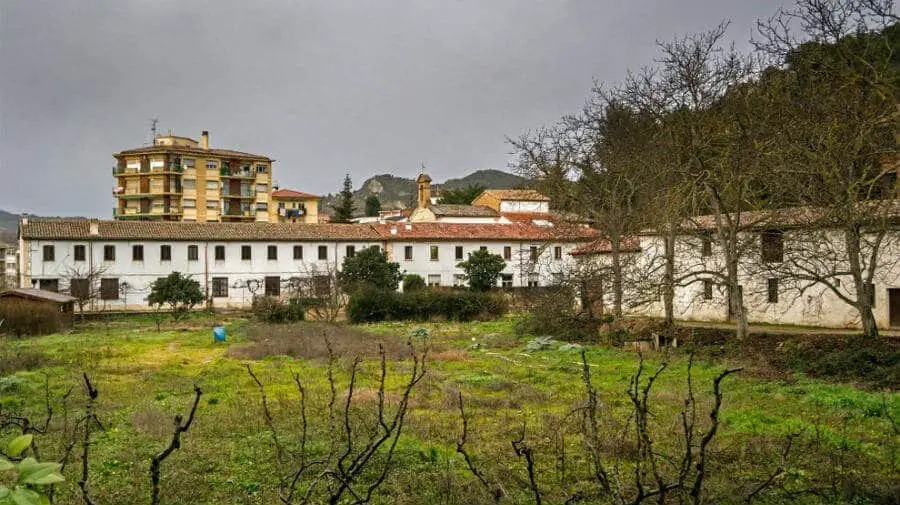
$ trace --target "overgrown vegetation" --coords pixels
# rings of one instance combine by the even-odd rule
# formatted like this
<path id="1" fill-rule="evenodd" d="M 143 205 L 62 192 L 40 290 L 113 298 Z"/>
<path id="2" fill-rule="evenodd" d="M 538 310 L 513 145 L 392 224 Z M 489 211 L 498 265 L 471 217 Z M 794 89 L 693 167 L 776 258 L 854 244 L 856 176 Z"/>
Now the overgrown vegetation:
<path id="1" fill-rule="evenodd" d="M 252 300 L 251 311 L 254 318 L 260 321 L 270 323 L 284 323 L 295 322 L 304 320 L 306 311 L 316 302 L 314 300 L 298 298 L 290 298 L 286 300 L 275 297 L 257 297 Z"/>
<path id="2" fill-rule="evenodd" d="M 351 295 L 347 309 L 348 319 L 354 323 L 367 323 L 383 321 L 428 321 L 436 319 L 460 321 L 495 318 L 504 315 L 508 308 L 506 299 L 501 294 L 447 289 L 425 289 L 400 292 L 380 290 L 368 286 Z"/>
<path id="3" fill-rule="evenodd" d="M 642 368 L 637 353 L 587 345 L 582 349 L 555 344 L 522 353 L 529 339 L 514 332 L 515 317 L 485 322 L 426 323 L 435 352 L 430 354 L 428 372 L 413 388 L 388 471 L 370 503 L 410 505 L 419 503 L 496 504 L 496 489 L 505 504 L 562 503 L 578 494 L 582 503 L 634 502 L 642 485 L 646 496 L 658 488 L 657 475 L 669 490 L 666 503 L 691 503 L 702 439 L 711 431 L 715 380 L 726 368 L 746 368 L 721 380 L 717 431 L 707 444 L 700 495 L 705 503 L 889 503 L 896 497 L 898 395 L 883 391 L 865 391 L 800 375 L 767 376 L 756 372 L 754 357 L 726 354 L 727 362 L 701 349 L 690 368 L 694 400 L 687 405 L 689 356 L 678 349 L 644 355 Z M 344 468 L 364 450 L 371 435 L 380 433 L 378 410 L 382 397 L 386 421 L 397 411 L 413 367 L 406 340 L 422 323 L 392 322 L 356 327 L 301 323 L 276 325 L 228 319 L 229 344 L 214 343 L 209 332 L 213 315 L 182 320 L 174 330 L 152 331 L 152 319 L 135 318 L 78 326 L 76 334 L 0 341 L 7 355 L 40 355 L 25 367 L 6 368 L 0 378 L 0 446 L 22 433 L 25 418 L 43 462 L 69 461 L 61 471 L 67 481 L 54 485 L 54 503 L 83 503 L 81 482 L 85 416 L 90 389 L 97 391 L 92 410 L 102 426 L 90 425 L 86 487 L 93 503 L 151 503 L 151 464 L 174 440 L 173 412 L 185 414 L 177 426 L 184 426 L 197 397 L 190 392 L 195 384 L 203 389 L 192 425 L 181 437 L 181 446 L 159 464 L 159 503 L 279 503 L 285 479 L 299 469 L 302 416 L 296 375 L 303 387 L 307 423 L 305 461 L 325 461 L 335 440 L 337 459 L 348 450 L 345 419 L 349 415 L 353 444 Z M 353 483 L 353 492 L 362 493 L 381 476 L 390 448 L 383 444 Z M 680 471 L 686 447 L 682 415 L 692 416 L 695 407 L 692 465 L 684 478 Z M 462 436 L 461 393 L 467 427 L 463 449 L 489 486 L 482 485 L 457 447 Z M 246 371 L 247 362 L 263 386 L 274 431 L 265 418 L 259 387 Z M 616 492 L 607 493 L 597 476 L 594 454 Z M 301 479 L 294 503 L 322 472 L 311 472 Z M 335 426 L 331 429 L 329 368 L 334 376 Z M 284 449 L 284 466 L 279 465 L 273 431 Z M 587 420 L 595 407 L 599 444 Z M 321 498 L 335 487 L 316 486 L 312 495 Z M 333 476 L 322 476 L 321 484 L 342 475 L 332 459 Z M 326 331 L 335 357 L 332 361 L 322 331 Z M 82 371 L 88 371 L 93 388 L 85 387 Z M 383 394 L 380 344 L 385 352 Z M 658 493 L 642 502 L 660 503 Z M 356 501 L 346 490 L 343 502 Z M 76 433 L 72 454 L 65 454 Z"/>

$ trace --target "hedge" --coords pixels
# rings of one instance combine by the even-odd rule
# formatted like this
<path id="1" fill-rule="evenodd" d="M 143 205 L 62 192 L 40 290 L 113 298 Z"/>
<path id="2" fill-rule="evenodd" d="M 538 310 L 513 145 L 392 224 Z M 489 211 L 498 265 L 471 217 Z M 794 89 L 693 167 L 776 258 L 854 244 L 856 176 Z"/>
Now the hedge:
<path id="1" fill-rule="evenodd" d="M 500 293 L 482 293 L 460 290 L 424 289 L 401 293 L 368 288 L 357 291 L 350 298 L 347 311 L 348 317 L 352 323 L 375 322 L 387 320 L 405 320 L 426 321 L 434 319 L 442 319 L 460 321 L 501 317 L 508 309 L 507 299 Z"/>

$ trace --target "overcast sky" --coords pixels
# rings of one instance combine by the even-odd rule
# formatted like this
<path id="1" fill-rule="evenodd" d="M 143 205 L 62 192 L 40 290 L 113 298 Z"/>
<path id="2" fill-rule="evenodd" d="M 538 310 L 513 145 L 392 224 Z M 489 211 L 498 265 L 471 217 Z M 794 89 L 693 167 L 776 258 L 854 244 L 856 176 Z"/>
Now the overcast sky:
<path id="1" fill-rule="evenodd" d="M 774 0 L 397 0 L 195 1 L 173 0 L 1 0 L 0 5 L 0 209 L 44 215 L 112 216 L 112 153 L 149 142 L 149 118 L 158 117 L 160 131 L 198 138 L 201 130 L 210 130 L 210 145 L 264 154 L 277 159 L 273 174 L 281 186 L 322 194 L 336 191 L 346 171 L 357 186 L 369 176 L 384 173 L 413 177 L 423 163 L 437 181 L 483 168 L 506 169 L 510 157 L 505 138 L 551 122 L 581 105 L 594 80 L 619 81 L 626 71 L 652 62 L 656 41 L 711 27 L 724 18 L 733 20 L 729 35 L 743 48 L 756 19 L 772 14 L 781 2 Z"/>

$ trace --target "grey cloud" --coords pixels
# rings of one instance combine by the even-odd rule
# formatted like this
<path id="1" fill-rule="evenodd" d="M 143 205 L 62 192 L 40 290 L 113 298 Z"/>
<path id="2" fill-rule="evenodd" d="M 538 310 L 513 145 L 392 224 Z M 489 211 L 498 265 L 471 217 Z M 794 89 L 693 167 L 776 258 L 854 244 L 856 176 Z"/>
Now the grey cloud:
<path id="1" fill-rule="evenodd" d="M 320 193 L 336 191 L 346 170 L 357 184 L 370 175 L 388 172 L 412 177 L 423 162 L 437 180 L 488 167 L 505 168 L 510 156 L 504 138 L 550 122 L 581 105 L 594 79 L 613 81 L 653 59 L 655 40 L 710 27 L 725 17 L 733 20 L 732 38 L 744 46 L 755 19 L 774 13 L 776 2 L 714 1 L 439 0 L 179 1 L 97 0 L 91 1 L 5 0 L 0 11 L 0 209 L 46 214 L 111 216 L 111 153 L 143 144 L 148 138 L 148 118 L 159 116 L 161 130 L 194 137 L 207 128 L 213 145 L 267 154 L 277 159 L 275 176 L 282 186 Z"/>

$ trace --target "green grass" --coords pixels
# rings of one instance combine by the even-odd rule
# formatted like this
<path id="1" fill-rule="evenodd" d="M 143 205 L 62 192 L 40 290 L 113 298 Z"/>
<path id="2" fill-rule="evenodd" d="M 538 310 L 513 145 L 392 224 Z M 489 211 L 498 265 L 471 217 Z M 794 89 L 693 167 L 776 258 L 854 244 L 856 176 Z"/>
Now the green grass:
<path id="1" fill-rule="evenodd" d="M 107 323 L 89 323 L 68 334 L 18 340 L 0 340 L 0 356 L 38 355 L 22 370 L 7 362 L 8 373 L 0 379 L 0 405 L 5 413 L 24 413 L 39 421 L 43 418 L 44 382 L 48 382 L 56 409 L 53 427 L 74 422 L 85 406 L 80 375 L 88 372 L 100 392 L 98 406 L 106 431 L 96 436 L 91 463 L 91 486 L 98 503 L 148 503 L 149 459 L 169 442 L 173 414 L 188 410 L 193 383 L 204 390 L 195 426 L 184 436 L 182 448 L 163 464 L 163 503 L 277 503 L 276 482 L 270 439 L 261 417 L 258 395 L 240 360 L 225 356 L 228 346 L 247 345 L 251 326 L 237 316 L 227 321 L 228 343 L 212 342 L 212 315 L 164 325 L 160 333 L 151 318 L 117 319 Z M 528 354 L 520 351 L 527 339 L 514 334 L 514 317 L 492 322 L 428 324 L 436 353 L 425 379 L 413 393 L 413 402 L 394 467 L 375 502 L 379 503 L 488 503 L 455 450 L 460 425 L 455 391 L 463 391 L 471 418 L 469 448 L 492 479 L 502 480 L 512 503 L 529 503 L 522 462 L 513 455 L 510 443 L 525 422 L 529 439 L 535 448 L 540 482 L 554 503 L 561 500 L 555 435 L 562 426 L 570 436 L 567 448 L 573 470 L 585 467 L 578 454 L 577 422 L 564 422 L 568 413 L 584 401 L 579 352 L 550 350 Z M 893 419 L 900 419 L 900 399 L 896 393 L 860 390 L 848 385 L 795 376 L 787 380 L 768 380 L 745 373 L 726 379 L 721 431 L 714 443 L 709 490 L 739 502 L 739 489 L 764 479 L 777 466 L 784 436 L 800 432 L 787 472 L 777 483 L 791 490 L 822 488 L 818 496 L 805 494 L 792 497 L 799 502 L 842 501 L 850 496 L 862 504 L 890 492 L 900 459 Z M 265 383 L 283 433 L 296 433 L 296 393 L 290 373 L 298 372 L 311 393 L 314 447 L 325 444 L 325 426 L 320 412 L 327 393 L 324 362 L 274 356 L 250 363 Z M 636 353 L 589 346 L 587 354 L 604 412 L 610 419 L 605 438 L 613 445 L 631 406 L 624 392 L 637 365 Z M 661 449 L 674 452 L 678 443 L 679 410 L 685 390 L 687 358 L 675 352 L 653 390 L 653 429 Z M 712 378 L 727 366 L 741 365 L 735 362 L 701 361 L 693 364 L 699 423 L 707 423 Z M 57 503 L 81 503 L 77 493 L 79 463 L 76 457 L 64 471 L 68 481 L 59 488 Z M 402 339 L 419 324 L 387 323 L 359 327 L 377 337 Z M 66 441 L 53 432 L 36 438 L 44 458 L 60 455 Z M 402 383 L 408 363 L 390 362 L 388 389 L 396 394 Z M 359 387 L 376 388 L 377 360 L 365 359 Z M 651 372 L 663 360 L 662 354 L 647 354 L 645 365 Z M 346 386 L 347 359 L 340 361 L 339 387 Z M 66 418 L 58 398 L 72 387 Z M 837 480 L 843 484 L 838 493 L 826 489 Z"/>

